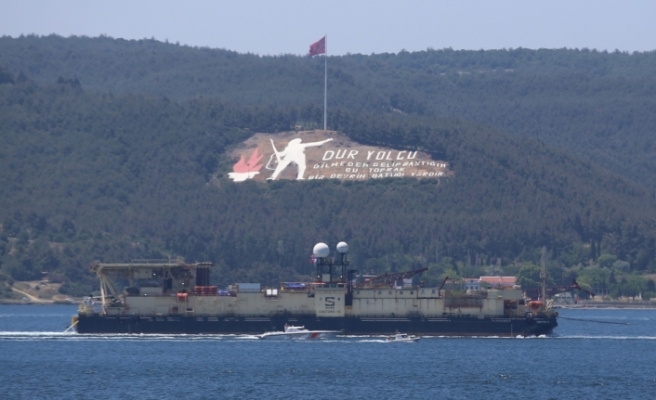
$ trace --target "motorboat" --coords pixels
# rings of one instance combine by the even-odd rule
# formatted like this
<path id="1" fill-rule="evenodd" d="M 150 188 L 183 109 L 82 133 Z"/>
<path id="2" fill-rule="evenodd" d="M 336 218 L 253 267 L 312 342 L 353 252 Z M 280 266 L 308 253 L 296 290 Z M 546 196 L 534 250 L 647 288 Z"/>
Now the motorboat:
<path id="1" fill-rule="evenodd" d="M 387 336 L 386 341 L 387 342 L 414 342 L 420 340 L 420 337 L 418 336 L 413 335 L 409 335 L 405 333 L 395 333 L 397 334 Z"/>
<path id="2" fill-rule="evenodd" d="M 286 324 L 283 331 L 277 331 L 267 332 L 258 336 L 262 339 L 295 339 L 299 340 L 314 339 L 321 339 L 334 338 L 341 331 L 323 330 L 309 330 L 302 326 L 295 326 Z"/>

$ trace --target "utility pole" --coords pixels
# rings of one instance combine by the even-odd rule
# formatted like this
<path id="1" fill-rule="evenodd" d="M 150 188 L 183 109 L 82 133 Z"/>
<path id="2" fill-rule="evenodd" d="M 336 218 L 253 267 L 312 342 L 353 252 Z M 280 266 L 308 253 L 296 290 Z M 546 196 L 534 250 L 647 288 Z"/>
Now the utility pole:
<path id="1" fill-rule="evenodd" d="M 328 55 L 327 48 L 327 33 L 325 36 L 325 52 L 324 57 L 325 65 L 324 86 L 324 128 L 323 126 L 324 131 L 327 130 L 327 59 Z"/>

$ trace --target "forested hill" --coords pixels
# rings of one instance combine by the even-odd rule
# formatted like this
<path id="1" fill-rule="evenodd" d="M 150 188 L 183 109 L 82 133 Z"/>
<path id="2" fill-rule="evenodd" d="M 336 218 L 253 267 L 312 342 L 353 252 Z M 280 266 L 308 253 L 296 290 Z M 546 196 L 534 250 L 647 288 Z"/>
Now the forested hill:
<path id="1" fill-rule="evenodd" d="M 351 55 L 329 58 L 329 107 L 349 109 L 356 112 L 401 113 L 410 117 L 418 115 L 433 118 L 457 118 L 492 127 L 510 134 L 538 139 L 653 189 L 656 188 L 656 159 L 652 156 L 655 146 L 653 135 L 656 123 L 656 53 L 599 52 L 587 50 L 540 50 L 518 49 L 487 51 L 457 51 L 445 49 L 409 53 L 366 55 Z M 86 90 L 120 93 L 144 93 L 179 100 L 201 97 L 210 97 L 245 105 L 279 105 L 296 107 L 323 103 L 323 59 L 286 55 L 266 57 L 217 49 L 187 47 L 153 40 L 129 41 L 104 37 L 96 38 L 78 37 L 64 38 L 52 35 L 45 37 L 0 38 L 0 64 L 5 64 L 14 77 L 22 73 L 37 82 L 49 84 L 59 79 L 78 79 Z"/>
<path id="2" fill-rule="evenodd" d="M 189 261 L 211 260 L 218 265 L 211 280 L 222 285 L 236 281 L 276 282 L 287 279 L 307 279 L 312 272 L 307 258 L 315 242 L 346 240 L 351 245 L 353 266 L 363 272 L 378 273 L 427 266 L 431 268 L 424 278 L 434 284 L 442 274 L 473 276 L 484 273 L 489 264 L 508 266 L 507 273 L 517 273 L 517 262 L 537 261 L 540 247 L 548 246 L 552 280 L 571 283 L 565 269 L 610 254 L 636 272 L 654 270 L 654 200 L 649 192 L 605 170 L 532 139 L 511 136 L 490 128 L 454 119 L 440 119 L 335 110 L 329 115 L 336 129 L 357 141 L 416 147 L 447 159 L 456 177 L 442 180 L 386 179 L 357 182 L 321 181 L 232 182 L 222 177 L 231 163 L 220 156 L 228 147 L 249 138 L 253 132 L 280 132 L 321 113 L 317 108 L 279 106 L 247 107 L 208 98 L 177 102 L 165 98 L 136 94 L 116 94 L 87 91 L 75 80 L 62 79 L 56 84 L 42 85 L 4 71 L 0 88 L 0 247 L 2 276 L 23 280 L 39 278 L 45 270 L 53 280 L 65 281 L 64 291 L 84 295 L 95 282 L 86 267 L 94 260 L 113 262 L 141 258 L 183 257 Z"/>

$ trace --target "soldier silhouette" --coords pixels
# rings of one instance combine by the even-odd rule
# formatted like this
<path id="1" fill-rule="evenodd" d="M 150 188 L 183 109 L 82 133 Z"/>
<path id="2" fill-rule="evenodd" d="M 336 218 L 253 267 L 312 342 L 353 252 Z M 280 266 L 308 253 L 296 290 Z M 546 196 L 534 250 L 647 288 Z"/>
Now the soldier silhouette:
<path id="1" fill-rule="evenodd" d="M 320 146 L 334 139 L 331 138 L 318 142 L 302 143 L 302 139 L 296 138 L 291 140 L 283 151 L 279 152 L 276 149 L 273 140 L 271 140 L 272 146 L 278 163 L 276 168 L 272 175 L 267 179 L 271 180 L 275 180 L 284 169 L 291 163 L 295 163 L 298 169 L 297 180 L 301 180 L 304 179 L 304 173 L 306 169 L 306 159 L 305 150 L 307 147 Z"/>

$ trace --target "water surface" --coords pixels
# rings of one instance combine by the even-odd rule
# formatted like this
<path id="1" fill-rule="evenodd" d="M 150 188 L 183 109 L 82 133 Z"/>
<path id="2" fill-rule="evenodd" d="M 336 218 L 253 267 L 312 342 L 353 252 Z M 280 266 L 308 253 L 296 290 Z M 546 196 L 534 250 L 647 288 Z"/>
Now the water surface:
<path id="1" fill-rule="evenodd" d="M 390 399 L 432 399 L 513 398 L 550 399 L 579 398 L 652 399 L 656 390 L 656 310 L 560 310 L 562 317 L 553 335 L 538 338 L 424 338 L 416 343 L 386 343 L 383 337 L 345 338 L 327 341 L 269 341 L 229 335 L 83 335 L 63 333 L 77 309 L 72 306 L 0 306 L 0 386 L 3 399 L 97 398 L 102 399 L 219 399 L 278 399 L 301 398 L 330 399 L 363 398 Z M 563 319 L 572 318 L 599 321 L 589 322 Z"/>

